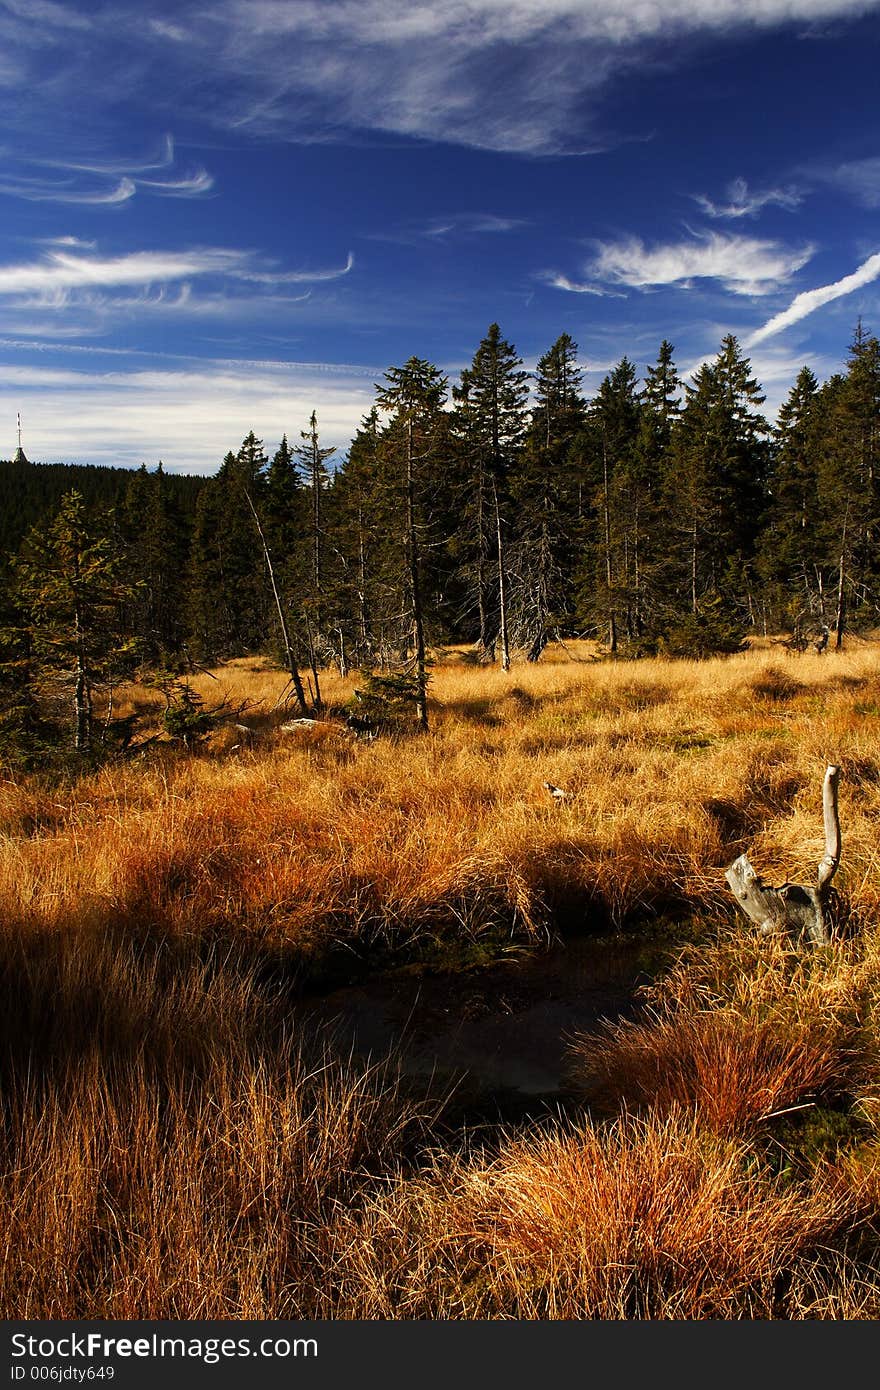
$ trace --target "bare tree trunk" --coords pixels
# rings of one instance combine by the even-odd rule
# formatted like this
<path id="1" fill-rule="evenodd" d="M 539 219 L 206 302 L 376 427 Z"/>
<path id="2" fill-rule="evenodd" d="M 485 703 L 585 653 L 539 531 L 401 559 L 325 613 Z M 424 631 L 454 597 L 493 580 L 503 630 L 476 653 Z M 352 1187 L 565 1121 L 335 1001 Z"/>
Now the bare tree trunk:
<path id="1" fill-rule="evenodd" d="M 691 590 L 692 612 L 695 616 L 698 610 L 697 593 L 697 567 L 698 545 L 698 531 L 696 514 L 694 512 L 691 537 Z"/>
<path id="2" fill-rule="evenodd" d="M 550 585 L 550 551 L 546 513 L 548 504 L 545 496 L 541 530 L 541 537 L 538 549 L 538 563 L 534 588 L 535 598 L 535 613 L 534 636 L 525 659 L 530 663 L 537 663 L 549 639 L 547 628 L 548 606 L 548 597 Z"/>
<path id="3" fill-rule="evenodd" d="M 367 599 L 367 583 L 366 550 L 364 537 L 363 514 L 359 506 L 358 513 L 358 587 L 359 621 L 361 644 L 361 662 L 364 663 L 371 648 Z"/>
<path id="4" fill-rule="evenodd" d="M 276 580 L 269 548 L 259 516 L 249 492 L 244 492 L 253 516 L 261 542 L 271 586 L 275 601 L 288 669 L 300 712 L 304 716 L 308 714 L 307 702 L 298 667 L 290 641 L 289 632 Z"/>
<path id="5" fill-rule="evenodd" d="M 844 518 L 841 541 L 841 548 L 839 564 L 838 589 L 837 598 L 835 650 L 839 651 L 842 647 L 845 618 L 845 575 L 846 541 L 849 507 L 847 506 Z"/>
<path id="6" fill-rule="evenodd" d="M 505 562 L 502 529 L 496 480 L 493 476 L 493 495 L 495 519 L 498 571 L 500 615 L 501 666 L 504 671 L 509 671 L 511 665 L 509 643 L 507 607 Z"/>
<path id="7" fill-rule="evenodd" d="M 607 451 L 603 434 L 603 497 L 606 587 L 608 607 L 608 641 L 610 654 L 615 655 L 617 651 L 617 639 L 616 616 L 613 598 L 613 577 L 611 547 L 610 504 Z"/>
<path id="8" fill-rule="evenodd" d="M 303 432 L 303 437 L 309 441 L 312 502 L 312 579 L 314 596 L 316 603 L 321 592 L 322 578 L 321 529 L 321 456 L 318 439 L 316 413 L 313 410 L 310 420 L 310 428 L 308 432 Z"/>
<path id="9" fill-rule="evenodd" d="M 311 621 L 307 613 L 306 619 L 309 653 L 309 662 L 313 680 L 313 700 L 314 708 L 319 710 L 323 708 L 321 695 L 314 636 Z"/>
<path id="10" fill-rule="evenodd" d="M 74 612 L 76 663 L 74 687 L 75 721 L 75 747 L 78 752 L 87 752 L 91 745 L 92 719 L 92 701 L 85 652 L 85 644 L 81 611 L 77 602 Z"/>
<path id="11" fill-rule="evenodd" d="M 637 500 L 634 517 L 634 537 L 633 544 L 634 554 L 633 558 L 634 590 L 633 602 L 635 631 L 636 636 L 641 636 L 643 630 L 642 607 L 641 574 L 641 507 Z"/>
<path id="12" fill-rule="evenodd" d="M 415 503 L 413 443 L 413 425 L 411 417 L 407 423 L 406 485 L 407 497 L 407 539 L 413 636 L 414 640 L 417 684 L 416 705 L 417 722 L 420 729 L 426 733 L 429 727 L 427 701 L 427 669 L 419 570 L 418 542 L 415 518 Z"/>
<path id="13" fill-rule="evenodd" d="M 74 689 L 75 711 L 75 746 L 78 752 L 85 752 L 89 750 L 91 739 L 91 715 L 87 676 L 78 658 Z"/>
<path id="14" fill-rule="evenodd" d="M 485 517 L 484 468 L 481 460 L 479 468 L 477 483 L 477 575 L 479 626 L 479 652 L 481 659 L 494 661 L 494 639 L 490 634 L 487 595 L 487 582 L 485 548 L 486 534 Z"/>

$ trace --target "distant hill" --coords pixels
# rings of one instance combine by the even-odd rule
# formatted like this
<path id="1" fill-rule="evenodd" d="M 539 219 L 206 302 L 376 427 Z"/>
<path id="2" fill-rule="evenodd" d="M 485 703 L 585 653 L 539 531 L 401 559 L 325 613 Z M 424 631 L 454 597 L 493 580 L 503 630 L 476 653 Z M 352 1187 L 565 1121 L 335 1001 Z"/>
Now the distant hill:
<path id="1" fill-rule="evenodd" d="M 89 503 L 106 509 L 122 506 L 135 471 L 130 469 L 92 465 L 22 463 L 14 460 L 0 460 L 0 566 L 10 554 L 16 552 L 23 538 L 31 528 L 56 510 L 62 497 L 72 489 L 77 489 Z M 191 530 L 198 494 L 208 479 L 201 476 L 166 474 L 168 489 L 175 500 L 187 530 Z"/>

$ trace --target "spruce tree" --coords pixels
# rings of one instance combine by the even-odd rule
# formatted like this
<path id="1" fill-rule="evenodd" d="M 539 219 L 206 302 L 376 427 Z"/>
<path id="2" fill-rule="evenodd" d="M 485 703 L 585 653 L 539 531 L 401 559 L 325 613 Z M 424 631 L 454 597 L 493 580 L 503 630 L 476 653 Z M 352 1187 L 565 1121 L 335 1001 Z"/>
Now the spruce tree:
<path id="1" fill-rule="evenodd" d="M 478 649 L 482 658 L 494 661 L 496 642 L 502 640 L 502 665 L 509 666 L 506 600 L 506 536 L 502 512 L 506 509 L 508 479 L 522 445 L 527 425 L 528 376 L 514 347 L 501 337 L 498 323 L 492 323 L 476 351 L 470 368 L 465 369 L 453 396 L 457 404 L 456 427 L 462 447 L 465 500 L 463 522 L 459 535 L 478 622 Z"/>
<path id="2" fill-rule="evenodd" d="M 664 486 L 670 560 L 668 596 L 670 618 L 682 617 L 680 595 L 686 595 L 691 621 L 711 614 L 711 622 L 725 648 L 731 639 L 729 625 L 739 616 L 744 623 L 754 616 L 752 562 L 764 501 L 769 452 L 766 437 L 770 428 L 757 409 L 765 400 L 735 337 L 727 335 L 713 364 L 703 364 L 685 390 L 686 404 L 672 434 Z"/>
<path id="3" fill-rule="evenodd" d="M 674 362 L 674 346 L 665 338 L 660 345 L 656 364 L 646 371 L 643 401 L 651 418 L 661 434 L 664 443 L 668 443 L 673 424 L 680 414 L 681 404 L 680 393 L 682 384 Z"/>
<path id="4" fill-rule="evenodd" d="M 113 516 L 90 516 L 81 495 L 73 490 L 63 499 L 58 512 L 47 527 L 34 528 L 25 540 L 16 568 L 18 596 L 26 617 L 26 626 L 40 694 L 59 711 L 67 706 L 75 751 L 84 755 L 92 750 L 94 734 L 94 702 L 98 691 L 109 689 L 125 670 L 132 646 L 123 627 L 123 614 L 131 593 L 124 555 L 113 536 Z"/>
<path id="5" fill-rule="evenodd" d="M 564 333 L 539 360 L 534 401 L 527 437 L 509 487 L 516 517 L 516 536 L 510 552 L 512 641 L 524 648 L 529 661 L 538 660 L 554 628 L 566 620 L 570 609 L 569 588 L 574 561 L 578 462 L 571 449 L 584 425 L 586 417 L 576 343 Z"/>
<path id="6" fill-rule="evenodd" d="M 375 405 L 361 421 L 346 458 L 334 474 L 328 497 L 332 551 L 336 561 L 334 587 L 342 633 L 340 647 L 349 652 L 355 666 L 368 668 L 387 648 L 386 634 L 398 604 L 399 592 L 396 580 L 396 521 L 388 509 L 388 491 L 383 482 L 385 463 L 382 450 L 379 411 Z"/>
<path id="7" fill-rule="evenodd" d="M 186 636 L 184 619 L 187 536 L 177 502 L 168 485 L 168 480 L 161 463 L 152 474 L 143 465 L 133 476 L 127 490 L 121 520 L 122 531 L 133 589 L 132 604 L 129 621 L 142 660 L 152 664 L 169 664 L 179 655 Z"/>
<path id="8" fill-rule="evenodd" d="M 597 566 L 595 600 L 605 629 L 608 651 L 616 655 L 621 615 L 624 622 L 626 638 L 631 641 L 635 635 L 638 594 L 640 550 L 643 523 L 634 465 L 641 414 L 638 397 L 636 368 L 625 356 L 603 380 L 589 410 L 602 478 L 593 510 L 600 521 L 594 549 L 600 558 Z"/>
<path id="9" fill-rule="evenodd" d="M 845 376 L 832 378 L 821 391 L 823 422 L 819 469 L 820 500 L 828 524 L 828 550 L 825 567 L 834 569 L 836 596 L 834 607 L 835 646 L 840 647 L 845 626 L 875 621 L 880 603 L 880 562 L 877 557 L 880 525 L 880 341 L 865 331 L 860 321 L 853 336 Z"/>
<path id="10" fill-rule="evenodd" d="M 768 482 L 768 506 L 760 544 L 759 569 L 767 587 L 767 600 L 773 625 L 780 625 L 799 636 L 812 624 L 821 630 L 828 622 L 830 596 L 827 590 L 828 519 L 821 506 L 819 480 L 821 414 L 818 381 L 810 368 L 804 365 L 780 410 L 774 433 L 773 459 Z"/>
<path id="11" fill-rule="evenodd" d="M 41 714 L 37 693 L 37 676 L 25 611 L 8 572 L 4 568 L 0 573 L 0 768 L 26 769 L 36 764 L 51 738 L 52 731 Z"/>
<path id="12" fill-rule="evenodd" d="M 199 498 L 191 557 L 192 589 L 191 622 L 194 641 L 202 658 L 226 657 L 259 650 L 268 641 L 271 628 L 272 596 L 264 565 L 263 547 L 253 518 L 253 505 L 262 514 L 268 461 L 261 442 L 251 430 L 236 455 L 230 452 Z"/>

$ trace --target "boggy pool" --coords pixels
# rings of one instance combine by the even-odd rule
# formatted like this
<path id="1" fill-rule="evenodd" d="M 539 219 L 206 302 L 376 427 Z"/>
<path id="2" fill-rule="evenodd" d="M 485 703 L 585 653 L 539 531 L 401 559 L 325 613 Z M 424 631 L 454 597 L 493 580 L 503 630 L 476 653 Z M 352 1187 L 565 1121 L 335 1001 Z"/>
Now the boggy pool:
<path id="1" fill-rule="evenodd" d="M 638 990 L 657 976 L 676 945 L 677 930 L 671 928 L 661 941 L 655 929 L 649 938 L 637 933 L 569 938 L 544 951 L 521 956 L 485 968 L 455 972 L 396 972 L 342 988 L 299 1003 L 300 1022 L 310 1027 L 329 1029 L 337 1046 L 375 1062 L 393 1052 L 405 1077 L 447 1079 L 473 1095 L 552 1099 L 568 1092 L 567 1059 L 569 1045 L 576 1035 L 596 1031 L 605 1020 L 616 1020 L 638 1012 Z"/>

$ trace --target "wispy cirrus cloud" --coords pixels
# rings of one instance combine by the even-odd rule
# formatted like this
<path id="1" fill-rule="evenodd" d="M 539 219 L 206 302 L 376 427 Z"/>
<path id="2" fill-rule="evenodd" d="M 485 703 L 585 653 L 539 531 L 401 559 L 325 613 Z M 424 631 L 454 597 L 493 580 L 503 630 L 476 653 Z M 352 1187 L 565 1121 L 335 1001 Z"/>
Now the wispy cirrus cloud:
<path id="1" fill-rule="evenodd" d="M 170 169 L 174 165 L 176 157 L 174 136 L 167 131 L 153 153 L 132 157 L 95 158 L 87 159 L 82 157 L 66 159 L 46 158 L 36 161 L 44 167 L 91 174 L 112 176 L 125 174 L 132 175 Z"/>
<path id="2" fill-rule="evenodd" d="M 12 18 L 26 22 L 30 25 L 44 26 L 49 29 L 72 30 L 88 30 L 93 26 L 89 17 L 53 0 L 3 0 L 3 9 L 6 13 L 6 19 Z"/>
<path id="3" fill-rule="evenodd" d="M 814 167 L 811 171 L 812 178 L 816 181 L 839 190 L 852 197 L 863 206 L 869 208 L 880 208 L 880 156 L 844 162 L 831 166 Z"/>
<path id="4" fill-rule="evenodd" d="M 113 257 L 85 254 L 78 243 L 70 248 L 56 244 L 40 260 L 0 266 L 0 296 L 49 295 L 84 289 L 113 289 L 121 287 L 161 285 L 202 277 L 223 277 L 234 280 L 273 285 L 318 282 L 336 279 L 349 273 L 355 262 L 350 252 L 343 267 L 286 271 L 261 263 L 253 252 L 223 248 L 204 248 L 182 251 L 136 251 Z"/>
<path id="5" fill-rule="evenodd" d="M 139 178 L 136 183 L 136 188 L 142 188 L 160 196 L 177 197 L 190 197 L 209 192 L 214 187 L 214 177 L 202 168 L 190 174 L 176 179 L 160 180 Z"/>
<path id="6" fill-rule="evenodd" d="M 552 271 L 543 271 L 538 273 L 538 279 L 553 288 L 577 294 L 582 294 L 599 297 L 606 297 L 610 296 L 619 297 L 619 292 L 613 291 L 604 286 L 591 282 L 576 281 L 561 273 Z"/>
<path id="7" fill-rule="evenodd" d="M 880 276 L 880 253 L 875 253 L 860 265 L 855 271 L 833 283 L 800 293 L 787 308 L 771 318 L 747 339 L 747 347 L 753 347 L 805 318 L 826 304 L 845 296 L 877 280 Z"/>
<path id="8" fill-rule="evenodd" d="M 246 254 L 237 250 L 207 249 L 184 252 L 137 251 L 117 257 L 100 257 L 59 249 L 51 251 L 38 261 L 0 266 L 0 296 L 31 294 L 50 294 L 60 291 L 99 287 L 126 287 L 174 281 L 202 275 L 233 274 L 246 264 Z"/>
<path id="9" fill-rule="evenodd" d="M 711 232 L 701 236 L 694 234 L 685 240 L 648 246 L 638 237 L 630 237 L 614 242 L 600 243 L 594 259 L 587 268 L 591 278 L 600 282 L 643 290 L 672 285 L 690 289 L 695 281 L 714 280 L 735 295 L 759 296 L 771 293 L 805 265 L 814 252 L 813 246 L 787 247 L 776 241 L 726 233 Z"/>
<path id="10" fill-rule="evenodd" d="M 494 235 L 506 233 L 519 229 L 526 225 L 523 219 L 508 217 L 486 213 L 462 213 L 436 219 L 423 225 L 421 229 L 422 235 L 433 238 L 442 238 L 458 233 L 466 235 Z"/>
<path id="11" fill-rule="evenodd" d="M 129 202 L 141 190 L 160 197 L 197 197 L 210 192 L 214 185 L 214 178 L 203 166 L 175 174 L 176 157 L 173 136 L 166 135 L 159 155 L 129 160 L 86 160 L 74 157 L 68 160 L 34 158 L 26 160 L 7 151 L 7 173 L 0 183 L 0 194 L 33 202 L 50 202 L 64 205 L 113 206 Z M 168 178 L 155 177 L 164 171 L 168 171 Z"/>
<path id="12" fill-rule="evenodd" d="M 340 267 L 310 270 L 281 271 L 264 268 L 243 266 L 233 272 L 238 279 L 279 286 L 289 284 L 316 283 L 337 280 L 350 273 L 355 263 L 353 252 L 349 252 L 344 265 Z"/>
<path id="13" fill-rule="evenodd" d="M 502 235 L 520 230 L 530 225 L 525 219 L 491 213 L 462 212 L 437 215 L 429 219 L 406 222 L 368 235 L 370 240 L 408 246 L 419 246 L 428 243 L 445 243 L 465 238 Z"/>
<path id="14" fill-rule="evenodd" d="M 693 195 L 695 200 L 705 214 L 714 219 L 735 220 L 746 217 L 754 217 L 766 207 L 774 206 L 793 211 L 800 206 L 804 197 L 804 191 L 795 186 L 750 189 L 745 179 L 737 178 L 730 183 L 725 191 L 725 201 L 719 203 L 702 194 Z"/>
<path id="15" fill-rule="evenodd" d="M 128 177 L 121 178 L 114 186 L 90 191 L 77 187 L 70 182 L 48 182 L 26 177 L 0 181 L 0 194 L 34 202 L 52 202 L 61 204 L 91 206 L 118 205 L 128 201 L 136 194 L 136 183 Z"/>
<path id="16" fill-rule="evenodd" d="M 0 46 L 11 55 L 14 89 L 57 130 L 59 111 L 72 109 L 73 95 L 82 109 L 147 92 L 162 108 L 195 113 L 217 125 L 298 140 L 328 140 L 363 130 L 529 154 L 602 148 L 616 141 L 596 125 L 595 102 L 610 80 L 634 66 L 677 62 L 690 41 L 787 25 L 849 20 L 877 10 L 880 0 L 667 0 L 636 4 L 589 0 L 459 0 L 297 0 L 218 0 L 208 8 L 198 0 L 154 0 L 149 13 L 137 0 L 121 0 L 95 14 L 78 17 L 89 29 L 89 44 L 68 44 L 68 10 L 47 0 L 19 0 L 0 11 Z M 48 84 L 40 63 L 47 48 L 61 56 Z M 496 100 L 501 86 L 508 100 Z"/>

